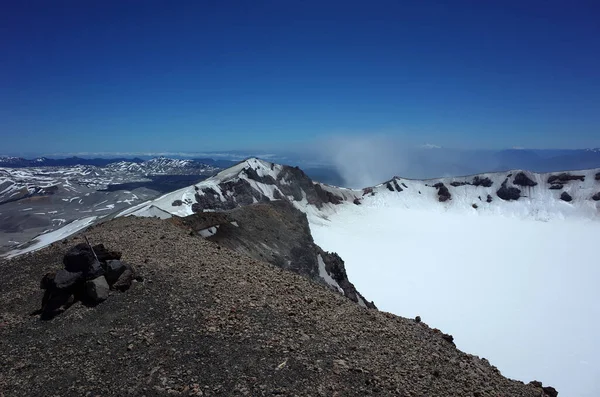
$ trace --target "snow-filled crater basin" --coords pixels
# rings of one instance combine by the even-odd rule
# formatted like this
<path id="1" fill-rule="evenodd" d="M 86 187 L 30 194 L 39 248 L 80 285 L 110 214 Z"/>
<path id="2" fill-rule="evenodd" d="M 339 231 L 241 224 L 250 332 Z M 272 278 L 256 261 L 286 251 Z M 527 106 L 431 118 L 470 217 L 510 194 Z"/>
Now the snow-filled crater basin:
<path id="1" fill-rule="evenodd" d="M 313 238 L 324 250 L 337 252 L 344 260 L 349 278 L 366 298 L 374 301 L 380 310 L 411 318 L 419 315 L 428 324 L 454 336 L 458 349 L 486 358 L 507 377 L 528 382 L 535 379 L 555 387 L 562 396 L 589 397 L 600 395 L 600 221 L 577 218 L 542 221 L 529 218 L 480 213 L 476 211 L 452 212 L 438 209 L 410 209 L 399 206 L 345 205 L 325 221 L 311 222 Z"/>

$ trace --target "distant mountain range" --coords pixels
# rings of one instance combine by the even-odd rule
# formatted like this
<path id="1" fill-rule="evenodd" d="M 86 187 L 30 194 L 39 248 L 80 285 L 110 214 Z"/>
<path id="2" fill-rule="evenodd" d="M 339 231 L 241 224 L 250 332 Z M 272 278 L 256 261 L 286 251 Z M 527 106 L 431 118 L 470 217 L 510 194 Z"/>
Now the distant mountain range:
<path id="1" fill-rule="evenodd" d="M 105 167 L 110 165 L 127 163 L 132 164 L 131 169 L 139 169 L 139 170 L 151 168 L 156 164 L 164 166 L 179 166 L 192 167 L 196 164 L 207 165 L 219 168 L 226 168 L 235 164 L 235 161 L 223 160 L 216 160 L 207 158 L 184 160 L 169 159 L 165 157 L 159 157 L 149 160 L 145 160 L 137 157 L 131 158 L 90 158 L 72 157 L 53 159 L 44 157 L 40 157 L 33 159 L 27 159 L 20 157 L 12 157 L 6 156 L 0 158 L 0 167 L 15 168 L 42 167 L 64 167 L 80 165 L 85 166 Z M 132 165 L 140 164 L 139 168 Z"/>

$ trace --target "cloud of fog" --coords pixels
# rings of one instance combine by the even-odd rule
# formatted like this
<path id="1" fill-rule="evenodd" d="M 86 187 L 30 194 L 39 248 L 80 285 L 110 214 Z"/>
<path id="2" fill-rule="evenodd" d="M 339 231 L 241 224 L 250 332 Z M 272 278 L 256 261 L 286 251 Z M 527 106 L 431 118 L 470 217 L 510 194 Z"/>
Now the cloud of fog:
<path id="1" fill-rule="evenodd" d="M 358 188 L 369 186 L 380 183 L 408 169 L 407 159 L 408 151 L 399 141 L 383 135 L 375 136 L 337 136 L 328 138 L 319 144 L 319 152 L 324 161 L 331 163 L 344 180 L 347 187 Z"/>

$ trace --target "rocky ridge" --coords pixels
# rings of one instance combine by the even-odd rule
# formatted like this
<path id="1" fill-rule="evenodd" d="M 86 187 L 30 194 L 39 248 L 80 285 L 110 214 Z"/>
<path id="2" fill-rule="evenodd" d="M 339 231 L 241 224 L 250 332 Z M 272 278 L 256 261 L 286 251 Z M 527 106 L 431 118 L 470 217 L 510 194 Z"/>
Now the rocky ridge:
<path id="1" fill-rule="evenodd" d="M 257 396 L 287 395 L 292 396 L 470 396 L 489 397 L 501 395 L 532 397 L 553 396 L 538 382 L 526 384 L 504 378 L 487 360 L 463 353 L 438 330 L 430 328 L 424 321 L 407 319 L 361 307 L 324 286 L 292 273 L 233 251 L 215 242 L 208 241 L 169 221 L 129 217 L 114 220 L 91 228 L 86 233 L 90 240 L 122 252 L 144 276 L 143 282 L 135 282 L 126 294 L 111 293 L 110 298 L 94 308 L 76 304 L 53 320 L 44 322 L 28 314 L 36 309 L 42 294 L 39 288 L 39 277 L 60 263 L 71 245 L 84 243 L 80 235 L 33 253 L 1 262 L 0 284 L 0 391 L 5 396 L 89 395 L 116 396 L 128 395 Z"/>

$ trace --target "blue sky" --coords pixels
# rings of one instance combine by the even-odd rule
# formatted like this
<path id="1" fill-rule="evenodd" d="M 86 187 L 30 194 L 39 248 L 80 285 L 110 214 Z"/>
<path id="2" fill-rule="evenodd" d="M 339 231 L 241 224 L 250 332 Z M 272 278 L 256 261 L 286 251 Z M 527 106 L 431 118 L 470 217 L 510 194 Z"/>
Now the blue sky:
<path id="1" fill-rule="evenodd" d="M 542 148 L 579 148 L 600 146 L 600 7 L 597 2 L 569 1 L 373 1 L 117 1 L 26 1 L 5 3 L 0 18 L 0 115 L 1 152 L 190 151 L 287 148 L 317 143 L 325 137 L 387 135 L 411 145 L 432 143 L 448 147 L 503 148 L 516 146 Z"/>

